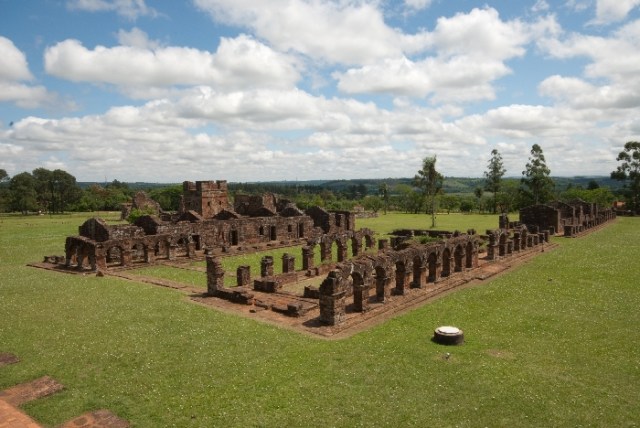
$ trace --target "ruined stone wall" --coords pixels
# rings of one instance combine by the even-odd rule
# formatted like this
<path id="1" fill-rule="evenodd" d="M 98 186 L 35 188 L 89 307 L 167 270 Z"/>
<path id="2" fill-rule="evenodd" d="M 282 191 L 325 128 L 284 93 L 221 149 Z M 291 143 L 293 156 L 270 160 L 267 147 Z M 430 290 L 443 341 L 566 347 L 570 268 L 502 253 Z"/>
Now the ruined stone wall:
<path id="1" fill-rule="evenodd" d="M 183 182 L 183 211 L 193 210 L 198 213 L 205 219 L 211 218 L 220 212 L 226 209 L 231 209 L 228 198 L 228 190 L 226 181 L 221 180 L 217 181 L 198 181 L 194 183 L 187 181 Z"/>
<path id="2" fill-rule="evenodd" d="M 266 193 L 262 195 L 236 195 L 234 203 L 234 211 L 240 215 L 253 217 L 264 216 L 265 212 L 276 213 L 277 211 L 277 197 L 271 193 Z"/>
<path id="3" fill-rule="evenodd" d="M 534 205 L 520 209 L 520 222 L 526 225 L 531 230 L 534 225 L 540 230 L 547 230 L 551 228 L 556 231 L 562 230 L 563 226 L 562 218 L 562 211 L 551 206 L 547 205 L 538 205 Z M 573 209 L 571 209 L 570 213 L 573 213 Z"/>

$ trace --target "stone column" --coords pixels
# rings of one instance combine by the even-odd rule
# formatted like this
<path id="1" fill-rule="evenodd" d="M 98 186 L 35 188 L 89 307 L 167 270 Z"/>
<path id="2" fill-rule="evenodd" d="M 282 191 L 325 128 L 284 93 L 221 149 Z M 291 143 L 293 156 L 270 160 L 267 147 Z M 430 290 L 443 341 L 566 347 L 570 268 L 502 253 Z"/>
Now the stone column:
<path id="1" fill-rule="evenodd" d="M 221 260 L 210 255 L 206 255 L 207 273 L 207 289 L 209 295 L 216 295 L 217 291 L 224 288 L 224 269 L 222 266 Z"/>
<path id="2" fill-rule="evenodd" d="M 338 242 L 337 249 L 337 261 L 339 262 L 343 262 L 348 259 L 347 255 L 347 251 L 348 247 L 346 243 Z"/>
<path id="3" fill-rule="evenodd" d="M 314 267 L 314 252 L 313 247 L 308 247 L 308 246 L 302 248 L 302 258 L 303 270 L 308 270 Z"/>
<path id="4" fill-rule="evenodd" d="M 414 276 L 413 281 L 413 285 L 412 283 L 413 288 L 423 288 L 426 282 L 427 265 L 419 265 L 417 268 L 418 274 L 417 278 L 415 274 L 416 272 L 416 266 L 413 267 Z"/>
<path id="5" fill-rule="evenodd" d="M 346 310 L 345 293 L 344 289 L 340 286 L 340 282 L 336 271 L 332 271 L 320 286 L 319 290 L 320 298 L 319 296 L 320 319 L 323 324 L 330 325 L 338 325 L 344 322 L 346 318 Z"/>
<path id="6" fill-rule="evenodd" d="M 295 257 L 292 255 L 287 254 L 289 253 L 284 253 L 282 257 L 282 272 L 285 273 L 295 272 Z"/>
<path id="7" fill-rule="evenodd" d="M 365 285 L 354 286 L 354 310 L 358 312 L 366 312 L 369 308 L 369 287 Z"/>
<path id="8" fill-rule="evenodd" d="M 378 249 L 381 250 L 385 250 L 389 248 L 389 243 L 388 239 L 380 239 L 378 242 Z"/>
<path id="9" fill-rule="evenodd" d="M 261 260 L 261 277 L 270 277 L 274 275 L 274 269 L 273 267 L 274 261 L 272 256 L 264 256 Z"/>
<path id="10" fill-rule="evenodd" d="M 321 261 L 323 262 L 331 260 L 331 243 L 326 243 L 322 242 L 320 243 L 321 257 Z"/>
<path id="11" fill-rule="evenodd" d="M 241 265 L 243 266 L 238 266 L 236 275 L 237 281 L 237 286 L 249 286 L 250 282 L 250 266 L 246 265 Z"/>

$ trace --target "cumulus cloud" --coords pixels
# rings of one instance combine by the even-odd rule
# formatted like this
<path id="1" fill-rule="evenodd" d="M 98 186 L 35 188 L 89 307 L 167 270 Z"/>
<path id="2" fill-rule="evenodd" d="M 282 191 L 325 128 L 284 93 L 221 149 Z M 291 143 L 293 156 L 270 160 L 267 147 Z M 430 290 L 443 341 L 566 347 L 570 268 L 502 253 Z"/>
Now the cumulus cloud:
<path id="1" fill-rule="evenodd" d="M 407 7 L 414 10 L 420 10 L 428 8 L 431 4 L 433 0 L 405 0 L 404 2 Z"/>
<path id="2" fill-rule="evenodd" d="M 527 44 L 541 34 L 556 34 L 558 30 L 554 17 L 548 17 L 526 24 L 518 20 L 502 21 L 495 9 L 473 9 L 467 14 L 460 13 L 450 18 L 439 18 L 434 31 L 426 35 L 430 48 L 436 54 L 420 60 L 413 60 L 406 57 L 388 58 L 373 64 L 334 73 L 333 77 L 337 80 L 339 89 L 347 93 L 360 93 L 377 92 L 416 97 L 424 97 L 432 95 L 435 102 L 465 102 L 492 99 L 496 96 L 492 82 L 511 73 L 511 69 L 505 64 L 507 60 L 525 55 Z"/>
<path id="3" fill-rule="evenodd" d="M 388 57 L 397 57 L 405 53 L 413 53 L 424 49 L 426 41 L 422 33 L 410 35 L 390 27 L 385 23 L 383 13 L 373 3 L 357 1 L 323 2 L 303 0 L 274 0 L 267 2 L 257 2 L 250 0 L 194 0 L 197 6 L 211 15 L 216 21 L 248 28 L 267 41 L 278 50 L 298 52 L 312 58 L 331 63 L 354 64 L 366 64 Z"/>
<path id="4" fill-rule="evenodd" d="M 33 108 L 50 105 L 56 98 L 55 94 L 50 93 L 44 86 L 38 85 L 32 85 L 24 82 L 33 80 L 33 76 L 29 69 L 26 57 L 23 52 L 18 49 L 10 39 L 0 36 L 0 102 L 11 102 L 22 108 Z"/>
<path id="5" fill-rule="evenodd" d="M 129 43 L 125 46 L 108 47 L 98 46 L 89 50 L 76 40 L 69 39 L 48 48 L 45 53 L 45 69 L 49 74 L 72 81 L 82 81 L 94 83 L 110 83 L 124 88 L 147 87 L 160 87 L 176 85 L 199 85 L 203 84 L 228 88 L 249 88 L 257 86 L 276 87 L 291 87 L 300 78 L 297 61 L 290 56 L 276 52 L 249 36 L 241 35 L 235 38 L 222 38 L 216 53 L 183 47 L 151 47 L 146 35 L 135 30 L 128 33 L 120 33 L 120 40 Z"/>
<path id="6" fill-rule="evenodd" d="M 626 18 L 629 12 L 640 5 L 640 0 L 596 0 L 596 18 L 591 22 L 595 24 L 608 24 L 620 21 Z"/>
<path id="7" fill-rule="evenodd" d="M 588 108 L 621 109 L 636 108 L 640 106 L 640 21 L 635 21 L 622 26 L 607 37 L 571 34 L 564 40 L 554 38 L 541 40 L 540 47 L 554 58 L 568 59 L 573 58 L 586 58 L 590 61 L 584 68 L 584 76 L 579 77 L 554 75 L 547 78 L 538 85 L 539 94 L 552 98 L 565 105 L 570 105 L 576 108 Z"/>
<path id="8" fill-rule="evenodd" d="M 67 7 L 71 10 L 77 10 L 89 12 L 115 12 L 119 15 L 130 20 L 134 20 L 141 16 L 156 16 L 158 12 L 146 5 L 145 0 L 67 0 Z"/>
<path id="9" fill-rule="evenodd" d="M 146 32 L 143 31 L 136 27 L 135 27 L 128 31 L 120 29 L 117 34 L 117 38 L 120 45 L 133 47 L 141 49 L 156 49 L 161 47 L 161 43 L 153 40 L 150 40 Z"/>

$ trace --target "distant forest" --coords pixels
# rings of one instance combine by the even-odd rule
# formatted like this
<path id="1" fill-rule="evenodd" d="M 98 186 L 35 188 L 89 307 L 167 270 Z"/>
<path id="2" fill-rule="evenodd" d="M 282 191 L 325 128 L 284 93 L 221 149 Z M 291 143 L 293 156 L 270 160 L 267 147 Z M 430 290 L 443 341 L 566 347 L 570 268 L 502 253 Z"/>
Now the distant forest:
<path id="1" fill-rule="evenodd" d="M 10 178 L 4 170 L 0 170 L 0 212 L 45 213 L 60 213 L 68 211 L 97 211 L 120 210 L 121 204 L 131 201 L 132 196 L 139 191 L 145 191 L 167 211 L 176 211 L 179 207 L 182 190 L 182 183 L 148 183 L 142 182 L 128 183 L 115 180 L 111 182 L 76 182 L 75 177 L 63 170 L 50 171 L 44 168 L 38 168 L 30 173 L 26 171 Z M 267 192 L 275 193 L 297 204 L 302 209 L 317 205 L 327 209 L 342 210 L 365 209 L 369 211 L 382 211 L 391 210 L 416 213 L 431 212 L 425 203 L 424 194 L 417 185 L 414 178 L 252 182 L 228 182 L 229 195 L 232 200 L 236 194 L 259 194 Z M 523 191 L 520 178 L 503 178 L 500 193 L 494 194 L 487 190 L 487 180 L 482 178 L 445 177 L 437 196 L 437 210 L 447 212 L 485 212 L 514 211 L 532 203 Z M 624 192 L 623 183 L 604 176 L 582 176 L 578 177 L 553 177 L 554 197 L 561 200 L 570 200 L 578 197 L 602 205 L 610 205 L 612 201 L 623 197 Z"/>

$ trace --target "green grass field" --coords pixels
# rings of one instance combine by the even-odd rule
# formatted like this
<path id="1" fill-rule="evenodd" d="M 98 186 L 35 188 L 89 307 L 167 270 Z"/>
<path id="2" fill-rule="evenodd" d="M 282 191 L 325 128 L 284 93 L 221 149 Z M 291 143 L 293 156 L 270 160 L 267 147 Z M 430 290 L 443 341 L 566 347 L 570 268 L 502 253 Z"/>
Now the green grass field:
<path id="1" fill-rule="evenodd" d="M 462 426 L 520 427 L 575 426 L 630 427 L 640 425 L 640 310 L 638 263 L 640 256 L 640 218 L 621 218 L 606 228 L 579 239 L 556 239 L 561 246 L 482 286 L 462 290 L 347 339 L 328 341 L 192 304 L 174 290 L 105 277 L 68 275 L 26 267 L 26 263 L 40 260 L 44 254 L 63 254 L 65 236 L 76 233 L 86 215 L 44 217 L 0 216 L 0 352 L 15 352 L 22 362 L 0 368 L 0 390 L 48 374 L 66 386 L 63 392 L 24 405 L 27 414 L 52 427 L 81 413 L 106 407 L 138 427 L 283 426 L 410 426 L 429 427 Z M 428 228 L 429 217 L 395 214 L 357 223 L 386 233 L 395 227 Z M 466 344 L 453 348 L 438 346 L 429 340 L 435 326 L 452 323 L 465 331 Z M 474 216 L 440 215 L 438 229 L 496 228 L 497 217 L 487 216 L 484 225 L 465 224 Z"/>

